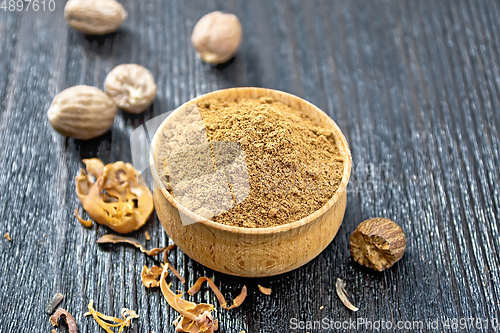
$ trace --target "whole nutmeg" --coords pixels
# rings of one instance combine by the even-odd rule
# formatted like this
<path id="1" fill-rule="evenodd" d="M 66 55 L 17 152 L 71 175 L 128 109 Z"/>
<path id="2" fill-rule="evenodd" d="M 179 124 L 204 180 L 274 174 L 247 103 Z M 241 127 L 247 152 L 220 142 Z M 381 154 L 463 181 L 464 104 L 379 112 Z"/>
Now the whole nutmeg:
<path id="1" fill-rule="evenodd" d="M 113 100 L 101 90 L 91 86 L 79 85 L 64 90 L 54 97 L 53 101 L 48 111 L 48 119 L 55 130 L 66 136 L 86 140 L 100 136 L 109 130 L 113 124 L 117 112 L 117 108 Z"/>
<path id="2" fill-rule="evenodd" d="M 382 271 L 390 267 L 396 262 L 402 258 L 406 247 L 406 238 L 401 227 L 391 220 L 384 218 L 373 218 L 362 222 L 350 236 L 350 251 L 355 261 L 362 265 L 372 268 L 378 271 Z"/>
<path id="3" fill-rule="evenodd" d="M 115 102 L 119 107 L 125 111 L 138 114 L 144 112 L 149 106 L 155 98 L 157 91 L 157 87 L 151 72 L 142 66 L 135 64 L 121 64 L 113 69 L 106 78 L 104 85 L 105 91 Z"/>
<path id="4" fill-rule="evenodd" d="M 220 64 L 225 62 L 232 58 L 239 46 L 242 35 L 242 28 L 239 19 L 234 15 L 216 11 L 205 15 L 198 21 L 194 28 L 191 39 L 194 47 L 200 56 L 205 62 L 215 64 Z"/>
<path id="5" fill-rule="evenodd" d="M 127 16 L 126 11 L 120 3 L 114 0 L 69 0 L 66 4 L 64 10 L 64 16 L 69 25 L 83 34 L 92 35 L 102 35 L 116 31 Z"/>

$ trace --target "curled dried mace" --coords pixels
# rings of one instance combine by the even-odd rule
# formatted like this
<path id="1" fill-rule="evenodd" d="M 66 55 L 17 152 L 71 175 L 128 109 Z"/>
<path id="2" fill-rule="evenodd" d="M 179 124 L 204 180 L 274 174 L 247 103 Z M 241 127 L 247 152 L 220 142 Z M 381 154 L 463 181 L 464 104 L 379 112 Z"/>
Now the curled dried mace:
<path id="1" fill-rule="evenodd" d="M 163 253 L 163 259 L 164 263 L 169 265 L 169 268 L 176 277 L 184 284 L 185 282 L 185 280 L 183 276 L 178 272 L 176 268 L 169 263 L 168 258 L 168 252 L 174 248 L 176 244 L 172 244 L 165 249 Z"/>
<path id="2" fill-rule="evenodd" d="M 216 296 L 220 304 L 223 309 L 228 310 L 238 307 L 242 304 L 245 299 L 247 295 L 247 290 L 246 286 L 243 286 L 242 290 L 239 296 L 238 296 L 233 300 L 233 304 L 231 306 L 227 306 L 227 303 L 224 297 L 218 288 L 215 284 L 210 278 L 204 277 L 200 277 L 192 287 L 188 291 L 189 294 L 192 295 L 196 294 L 199 290 L 202 284 L 206 281 Z"/>
<path id="3" fill-rule="evenodd" d="M 155 287 L 159 287 L 159 278 L 161 275 L 164 266 L 167 265 L 174 275 L 179 279 L 181 283 L 185 284 L 185 279 L 168 261 L 168 252 L 176 246 L 173 244 L 164 249 L 163 254 L 164 265 L 162 263 L 162 267 L 154 266 L 150 268 L 144 265 L 141 273 L 141 277 L 143 285 L 147 288 Z"/>
<path id="4" fill-rule="evenodd" d="M 170 270 L 180 281 L 180 282 L 184 284 L 185 283 L 185 279 L 184 278 L 171 264 L 167 262 L 167 264 Z"/>
<path id="5" fill-rule="evenodd" d="M 162 293 L 170 306 L 175 310 L 181 314 L 174 322 L 177 332 L 183 332 L 196 333 L 200 332 L 213 333 L 218 329 L 218 321 L 212 317 L 213 305 L 204 303 L 198 304 L 186 300 L 182 298 L 182 294 L 177 294 L 173 293 L 166 281 L 170 264 L 165 264 L 160 280 L 160 286 Z"/>
<path id="6" fill-rule="evenodd" d="M 169 247 L 156 248 L 150 249 L 152 250 L 148 250 L 141 244 L 140 244 L 138 240 L 134 238 L 128 237 L 119 236 L 114 234 L 108 234 L 103 236 L 96 241 L 97 244 L 112 244 L 127 243 L 132 245 L 139 249 L 142 252 L 150 256 L 155 256 L 167 249 Z"/>
<path id="7" fill-rule="evenodd" d="M 163 268 L 157 266 L 153 266 L 149 269 L 147 266 L 143 266 L 143 269 L 141 273 L 141 277 L 143 285 L 147 288 L 159 287 L 159 279 L 163 270 Z"/>
<path id="8" fill-rule="evenodd" d="M 60 317 L 61 318 L 65 320 L 68 327 L 69 333 L 77 333 L 77 327 L 76 322 L 73 316 L 67 311 L 64 309 L 60 308 L 50 317 L 50 321 L 53 326 L 57 328 Z"/>
<path id="9" fill-rule="evenodd" d="M 74 211 L 74 213 L 77 219 L 83 226 L 88 228 L 92 227 L 93 223 L 93 221 L 91 220 L 84 220 L 81 216 L 80 217 L 78 213 L 78 209 L 77 207 Z"/>
<path id="10" fill-rule="evenodd" d="M 92 316 L 101 327 L 108 333 L 115 333 L 109 327 L 119 327 L 118 333 L 122 332 L 123 328 L 130 326 L 131 320 L 139 317 L 135 311 L 124 308 L 121 311 L 121 315 L 124 319 L 114 317 L 105 315 L 96 311 L 93 307 L 93 300 L 90 300 L 88 306 L 89 312 L 85 313 L 84 316 L 88 316 L 92 315 Z"/>
<path id="11" fill-rule="evenodd" d="M 260 285 L 258 285 L 258 288 L 261 293 L 267 295 L 271 295 L 272 291 L 271 288 L 267 288 Z"/>
<path id="12" fill-rule="evenodd" d="M 347 297 L 348 295 L 345 289 L 346 284 L 345 283 L 342 279 L 338 278 L 335 285 L 336 287 L 336 291 L 338 296 L 344 305 L 349 309 L 353 311 L 357 311 L 360 309 L 351 303 L 350 302 Z"/>
<path id="13" fill-rule="evenodd" d="M 175 246 L 175 244 L 173 244 L 169 246 L 163 251 L 163 261 L 164 263 L 168 263 L 168 252 L 174 248 Z"/>

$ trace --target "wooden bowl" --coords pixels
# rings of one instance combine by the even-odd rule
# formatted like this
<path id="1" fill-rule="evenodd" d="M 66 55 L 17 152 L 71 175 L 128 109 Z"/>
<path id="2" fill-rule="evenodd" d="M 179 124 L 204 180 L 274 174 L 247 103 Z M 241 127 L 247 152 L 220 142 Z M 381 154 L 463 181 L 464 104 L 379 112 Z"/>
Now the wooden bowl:
<path id="1" fill-rule="evenodd" d="M 165 119 L 156 132 L 152 141 L 151 168 L 155 184 L 154 196 L 155 208 L 161 223 L 169 236 L 181 250 L 191 258 L 212 269 L 228 274 L 246 277 L 260 277 L 276 275 L 290 271 L 303 265 L 314 258 L 327 247 L 337 233 L 344 215 L 346 204 L 346 187 L 350 176 L 351 164 L 350 150 L 344 136 L 334 121 L 321 110 L 312 104 L 296 96 L 284 92 L 261 88 L 231 88 L 212 92 L 198 97 L 181 106 Z M 337 191 L 325 205 L 310 215 L 297 221 L 283 225 L 265 228 L 247 228 L 230 226 L 214 222 L 198 216 L 181 205 L 165 188 L 162 182 L 163 161 L 158 157 L 162 141 L 166 139 L 161 134 L 167 124 L 175 120 L 183 109 L 197 103 L 210 99 L 235 100 L 239 98 L 259 98 L 269 97 L 301 111 L 315 122 L 331 129 L 345 161 L 341 183 Z M 200 222 L 188 225 L 181 224 L 181 215 Z"/>

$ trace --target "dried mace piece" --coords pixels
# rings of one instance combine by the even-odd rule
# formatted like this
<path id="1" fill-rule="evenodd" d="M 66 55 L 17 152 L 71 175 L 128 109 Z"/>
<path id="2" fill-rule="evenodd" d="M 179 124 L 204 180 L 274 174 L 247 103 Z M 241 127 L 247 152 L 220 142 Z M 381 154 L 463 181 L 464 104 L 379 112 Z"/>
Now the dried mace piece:
<path id="1" fill-rule="evenodd" d="M 345 289 L 346 284 L 345 283 L 342 279 L 338 278 L 337 279 L 336 284 L 335 284 L 338 297 L 340 298 L 342 302 L 346 307 L 352 311 L 356 311 L 355 312 L 359 310 L 359 308 L 355 306 L 349 301 L 347 297 L 348 295 Z"/>
<path id="2" fill-rule="evenodd" d="M 136 319 L 140 317 L 134 310 L 130 310 L 126 308 L 122 308 L 121 315 L 124 319 L 122 319 L 106 315 L 96 311 L 93 306 L 93 300 L 90 300 L 88 306 L 89 311 L 83 315 L 86 317 L 91 315 L 100 326 L 108 333 L 115 333 L 109 327 L 119 327 L 118 333 L 122 332 L 124 328 L 130 326 L 132 319 Z"/>
<path id="3" fill-rule="evenodd" d="M 117 112 L 117 108 L 114 101 L 102 91 L 94 87 L 82 85 L 78 85 L 64 90 L 55 96 L 47 113 L 49 121 L 55 130 L 66 136 L 86 140 L 100 136 L 108 131 L 113 124 Z"/>
<path id="4" fill-rule="evenodd" d="M 196 294 L 199 290 L 202 284 L 206 281 L 209 285 L 209 286 L 215 294 L 222 308 L 226 310 L 230 310 L 240 306 L 246 298 L 247 294 L 247 289 L 245 285 L 242 288 L 240 295 L 233 299 L 233 304 L 230 306 L 228 306 L 226 301 L 219 289 L 211 279 L 207 277 L 200 277 L 192 287 L 188 291 L 189 294 L 192 295 Z"/>
<path id="5" fill-rule="evenodd" d="M 68 327 L 69 333 L 77 333 L 77 327 L 76 322 L 73 316 L 67 311 L 64 309 L 60 308 L 50 317 L 50 321 L 53 326 L 56 327 L 58 326 L 59 319 L 62 318 L 66 321 Z"/>
<path id="6" fill-rule="evenodd" d="M 102 35 L 116 31 L 127 16 L 126 11 L 120 3 L 114 0 L 69 0 L 66 4 L 64 10 L 64 16 L 69 25 L 83 34 L 92 35 Z"/>
<path id="7" fill-rule="evenodd" d="M 145 264 L 141 273 L 141 278 L 143 285 L 147 288 L 158 287 L 159 285 L 159 279 L 162 273 L 163 269 L 163 268 L 156 266 L 152 266 L 150 270 Z"/>
<path id="8" fill-rule="evenodd" d="M 93 221 L 91 220 L 85 220 L 81 217 L 80 217 L 78 213 L 78 209 L 77 207 L 74 211 L 75 216 L 80 223 L 81 224 L 85 227 L 89 228 L 92 227 L 93 223 Z"/>
<path id="9" fill-rule="evenodd" d="M 115 101 L 118 107 L 128 112 L 138 114 L 146 111 L 149 106 L 153 101 L 157 92 L 157 87 L 151 72 L 142 66 L 135 64 L 123 64 L 114 68 L 108 75 L 104 83 L 105 92 Z"/>
<path id="10" fill-rule="evenodd" d="M 124 237 L 112 234 L 108 234 L 99 238 L 96 242 L 98 244 L 112 244 L 127 243 L 132 245 L 139 249 L 144 253 L 150 256 L 155 256 L 164 251 L 169 249 L 171 246 L 160 248 L 156 248 L 148 250 L 134 238 L 128 237 Z"/>
<path id="11" fill-rule="evenodd" d="M 151 191 L 147 187 L 140 183 L 137 173 L 133 166 L 129 163 L 119 162 L 109 164 L 105 166 L 99 159 L 83 159 L 87 167 L 87 172 L 82 169 L 79 174 L 75 179 L 77 195 L 83 207 L 90 217 L 100 224 L 106 225 L 113 230 L 119 233 L 125 234 L 137 230 L 145 224 L 153 209 L 153 203 Z M 90 175 L 96 178 L 95 183 Z"/>
<path id="12" fill-rule="evenodd" d="M 213 320 L 212 312 L 214 309 L 214 305 L 204 303 L 198 304 L 188 301 L 182 298 L 182 294 L 176 294 L 169 288 L 172 286 L 166 283 L 166 277 L 171 266 L 170 264 L 165 264 L 160 279 L 160 288 L 168 304 L 181 315 L 172 323 L 176 326 L 175 332 L 180 332 L 199 333 L 197 332 L 212 333 L 218 330 L 218 319 Z"/>
<path id="13" fill-rule="evenodd" d="M 355 261 L 362 265 L 372 268 L 378 271 L 382 271 L 390 267 L 396 262 L 402 258 L 406 247 L 406 238 L 401 227 L 391 220 L 384 218 L 372 218 L 361 223 L 350 237 L 350 251 Z"/>
<path id="14" fill-rule="evenodd" d="M 215 11 L 203 16 L 194 27 L 191 39 L 194 47 L 202 59 L 206 62 L 214 64 L 220 64 L 225 62 L 232 58 L 239 46 L 242 35 L 242 28 L 239 20 L 235 15 L 223 13 L 219 11 Z"/>
<path id="15" fill-rule="evenodd" d="M 272 289 L 271 288 L 267 288 L 260 285 L 258 285 L 258 288 L 261 293 L 267 295 L 271 295 L 272 291 Z"/>

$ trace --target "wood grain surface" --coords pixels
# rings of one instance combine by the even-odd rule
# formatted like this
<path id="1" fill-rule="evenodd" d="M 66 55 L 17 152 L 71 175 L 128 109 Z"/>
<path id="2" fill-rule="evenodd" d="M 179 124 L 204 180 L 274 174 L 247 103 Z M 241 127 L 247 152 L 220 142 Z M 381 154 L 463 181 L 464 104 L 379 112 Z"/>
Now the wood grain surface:
<path id="1" fill-rule="evenodd" d="M 140 317 L 126 332 L 175 332 L 171 323 L 177 314 L 167 304 L 158 290 L 145 290 L 140 281 L 141 266 L 155 262 L 129 246 L 97 247 L 95 240 L 110 230 L 103 227 L 82 228 L 71 212 L 79 205 L 73 186 L 82 158 L 97 157 L 107 163 L 122 160 L 131 162 L 130 135 L 138 126 L 198 95 L 221 88 L 244 86 L 267 87 L 293 93 L 317 105 L 332 117 L 344 132 L 352 150 L 353 166 L 344 221 L 334 241 L 312 262 L 290 273 L 270 278 L 256 279 L 235 278 L 209 270 L 174 249 L 169 258 L 187 279 L 186 286 L 173 279 L 173 289 L 184 291 L 200 276 L 211 277 L 229 299 L 236 296 L 245 283 L 250 293 L 242 307 L 227 312 L 218 306 L 215 315 L 220 321 L 220 332 L 334 332 L 335 328 L 294 330 L 291 321 L 317 321 L 326 318 L 334 323 L 362 320 L 380 320 L 424 326 L 392 331 L 491 332 L 499 317 L 500 283 L 499 258 L 500 163 L 500 2 L 493 0 L 331 0 L 304 1 L 296 0 L 209 1 L 121 0 L 130 15 L 118 33 L 100 37 L 85 37 L 66 26 L 63 16 L 64 1 L 56 1 L 55 12 L 0 10 L 0 234 L 9 233 L 13 241 L 0 240 L 0 332 L 49 332 L 52 328 L 43 308 L 57 291 L 66 296 L 62 306 L 75 316 L 80 332 L 103 332 L 91 318 L 82 317 L 91 298 L 98 311 L 117 316 L 123 306 L 137 311 Z M 111 131 L 97 139 L 86 141 L 67 139 L 53 131 L 45 114 L 55 94 L 72 85 L 85 84 L 102 88 L 107 73 L 119 63 L 138 63 L 150 69 L 158 83 L 158 95 L 152 107 L 142 115 L 119 114 Z M 408 240 L 407 252 L 400 262 L 381 274 L 355 264 L 349 254 L 348 237 L 362 220 L 378 216 L 390 218 L 402 225 Z M 243 43 L 236 57 L 226 65 L 212 67 L 198 60 L 189 42 L 194 23 L 205 13 L 218 9 L 237 14 L 244 28 Z M 150 248 L 171 242 L 154 215 L 144 228 L 133 234 Z M 336 277 L 345 281 L 353 303 L 361 309 L 355 314 L 343 306 L 334 289 Z M 213 294 L 205 288 L 191 300 L 217 303 Z M 374 330 L 365 325 L 341 330 L 348 332 L 370 332 Z M 467 318 L 467 327 L 452 326 L 452 319 Z M 259 293 L 257 285 L 273 288 L 271 297 Z M 144 231 L 151 233 L 152 241 L 145 241 Z M 438 329 L 427 326 L 438 320 Z"/>

